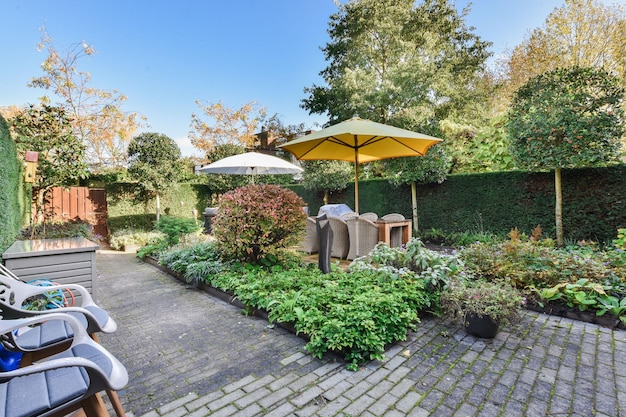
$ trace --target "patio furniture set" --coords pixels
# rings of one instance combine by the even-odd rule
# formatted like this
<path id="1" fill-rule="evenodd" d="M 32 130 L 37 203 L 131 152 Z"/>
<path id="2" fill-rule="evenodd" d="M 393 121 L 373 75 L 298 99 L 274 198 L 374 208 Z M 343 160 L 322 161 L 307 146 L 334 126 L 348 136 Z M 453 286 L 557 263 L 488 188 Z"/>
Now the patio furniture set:
<path id="1" fill-rule="evenodd" d="M 300 249 L 305 252 L 311 254 L 319 252 L 320 246 L 316 225 L 317 217 L 326 215 L 333 234 L 331 249 L 331 257 L 335 258 L 352 260 L 368 254 L 380 242 L 385 242 L 391 247 L 399 247 L 407 242 L 411 237 L 411 221 L 406 219 L 401 214 L 395 213 L 385 215 L 379 218 L 377 214 L 372 212 L 358 214 L 344 204 L 328 204 L 319 208 L 318 216 L 308 216 L 305 236 L 301 244 Z"/>

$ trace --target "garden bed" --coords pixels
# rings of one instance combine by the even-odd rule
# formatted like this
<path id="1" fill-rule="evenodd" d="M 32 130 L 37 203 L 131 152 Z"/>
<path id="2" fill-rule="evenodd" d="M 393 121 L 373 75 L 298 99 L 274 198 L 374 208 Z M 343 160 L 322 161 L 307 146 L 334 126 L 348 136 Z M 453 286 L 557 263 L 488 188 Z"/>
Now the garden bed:
<path id="1" fill-rule="evenodd" d="M 592 311 L 581 311 L 575 308 L 556 302 L 550 302 L 542 306 L 533 302 L 527 302 L 526 307 L 529 310 L 545 314 L 573 319 L 606 327 L 613 329 L 626 330 L 626 328 L 619 318 L 609 315 L 598 316 Z"/>

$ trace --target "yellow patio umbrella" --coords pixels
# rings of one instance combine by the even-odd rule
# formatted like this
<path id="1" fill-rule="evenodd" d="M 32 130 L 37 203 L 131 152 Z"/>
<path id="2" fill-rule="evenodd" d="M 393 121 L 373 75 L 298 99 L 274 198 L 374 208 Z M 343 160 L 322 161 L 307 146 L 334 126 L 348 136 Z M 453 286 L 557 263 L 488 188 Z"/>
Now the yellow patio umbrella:
<path id="1" fill-rule="evenodd" d="M 283 144 L 281 147 L 291 153 L 299 160 L 338 160 L 354 162 L 355 166 L 355 212 L 359 214 L 358 181 L 358 165 L 362 163 L 397 157 L 424 156 L 429 148 L 442 140 L 431 136 L 360 118 L 356 117 Z"/>

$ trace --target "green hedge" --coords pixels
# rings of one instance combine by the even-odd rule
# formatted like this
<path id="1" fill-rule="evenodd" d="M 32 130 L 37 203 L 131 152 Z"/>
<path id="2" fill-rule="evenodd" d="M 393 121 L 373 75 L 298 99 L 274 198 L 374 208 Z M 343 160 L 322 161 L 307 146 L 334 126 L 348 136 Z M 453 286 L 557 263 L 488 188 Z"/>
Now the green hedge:
<path id="1" fill-rule="evenodd" d="M 547 236 L 555 237 L 555 201 L 553 172 L 530 173 L 526 172 L 500 172 L 449 176 L 443 184 L 417 185 L 419 227 L 421 231 L 437 229 L 445 233 L 460 232 L 490 232 L 505 236 L 515 227 L 528 235 L 539 223 Z M 614 238 L 618 228 L 626 227 L 626 164 L 611 167 L 563 170 L 563 220 L 565 236 L 568 240 L 590 239 L 604 243 Z M 360 213 L 372 211 L 380 215 L 396 211 L 411 219 L 411 191 L 408 185 L 395 187 L 385 180 L 376 179 L 359 181 Z M 290 187 L 308 203 L 311 215 L 315 215 L 323 203 L 321 194 L 312 193 L 300 186 Z M 354 208 L 354 189 L 352 185 L 340 193 L 331 194 L 329 203 L 344 203 Z"/>
<path id="2" fill-rule="evenodd" d="M 133 197 L 136 184 L 130 183 L 112 183 L 105 186 L 107 195 L 108 215 L 108 226 L 111 231 L 129 227 L 142 230 L 152 230 L 153 225 L 156 218 L 156 207 L 154 199 L 146 203 L 137 201 Z M 177 217 L 193 218 L 193 210 L 196 209 L 198 213 L 198 219 L 202 221 L 202 213 L 210 200 L 210 191 L 206 185 L 200 184 L 177 184 L 161 197 L 161 213 Z"/>
<path id="3" fill-rule="evenodd" d="M 417 187 L 419 226 L 421 231 L 437 229 L 445 233 L 462 232 L 490 232 L 504 236 L 516 227 L 527 235 L 537 224 L 541 225 L 545 236 L 555 237 L 554 203 L 554 173 L 501 172 L 451 176 L 442 184 L 421 185 Z M 626 164 L 613 167 L 563 170 L 563 221 L 566 240 L 590 239 L 604 243 L 616 237 L 617 228 L 626 227 Z M 411 219 L 411 191 L 408 185 L 394 187 L 385 179 L 359 181 L 360 212 L 376 212 L 379 216 L 396 211 Z M 136 222 L 147 228 L 151 227 L 155 210 L 154 202 L 144 205 L 135 203 L 130 195 L 133 185 L 117 183 L 107 186 L 110 229 L 117 230 L 118 223 L 131 226 Z M 199 184 L 184 184 L 176 187 L 162 199 L 162 207 L 175 217 L 192 217 L 191 210 L 195 207 L 198 211 L 199 218 L 210 200 L 210 186 Z M 307 190 L 301 185 L 288 186 L 308 203 L 310 215 L 316 215 L 323 204 L 323 193 Z M 330 203 L 344 203 L 354 208 L 354 189 L 351 184 L 345 191 L 330 194 Z"/>
<path id="4" fill-rule="evenodd" d="M 28 206 L 29 199 L 26 190 L 30 190 L 30 187 L 25 185 L 23 181 L 23 173 L 21 165 L 17 157 L 16 146 L 10 135 L 7 123 L 0 114 L 0 230 L 0 252 L 6 250 L 14 241 L 23 224 Z"/>

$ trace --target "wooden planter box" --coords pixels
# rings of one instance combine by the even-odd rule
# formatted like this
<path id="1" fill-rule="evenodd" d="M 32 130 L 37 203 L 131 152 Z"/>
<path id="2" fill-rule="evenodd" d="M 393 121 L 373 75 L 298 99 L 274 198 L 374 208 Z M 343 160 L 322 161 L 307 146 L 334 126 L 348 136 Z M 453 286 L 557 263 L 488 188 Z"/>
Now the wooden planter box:
<path id="1" fill-rule="evenodd" d="M 63 239 L 48 239 L 17 241 L 4 252 L 2 256 L 5 266 L 21 279 L 26 282 L 37 279 L 48 279 L 63 284 L 79 284 L 83 286 L 94 296 L 95 291 L 94 280 L 96 273 L 96 251 L 100 246 L 84 238 L 65 238 Z"/>

